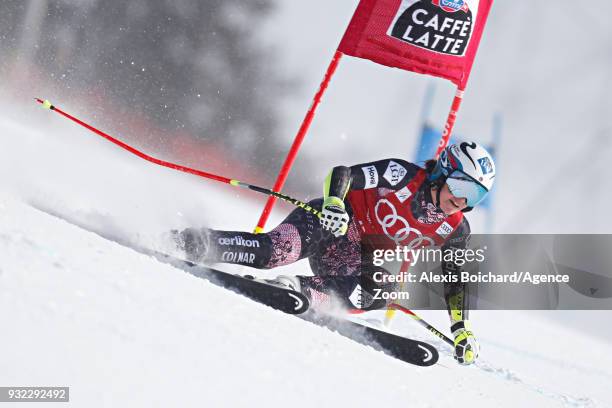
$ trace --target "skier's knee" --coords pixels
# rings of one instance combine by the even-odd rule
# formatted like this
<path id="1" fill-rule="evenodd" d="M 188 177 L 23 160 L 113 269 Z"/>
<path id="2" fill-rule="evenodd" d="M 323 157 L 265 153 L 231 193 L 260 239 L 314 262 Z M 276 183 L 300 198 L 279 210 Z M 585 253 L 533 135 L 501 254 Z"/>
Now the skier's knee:
<path id="1" fill-rule="evenodd" d="M 268 269 L 293 263 L 300 259 L 300 257 L 302 246 L 300 234 L 298 229 L 295 225 L 287 223 L 282 223 L 271 231 L 265 234 L 268 236 L 271 243 L 271 254 L 269 260 L 265 266 L 265 269 Z"/>

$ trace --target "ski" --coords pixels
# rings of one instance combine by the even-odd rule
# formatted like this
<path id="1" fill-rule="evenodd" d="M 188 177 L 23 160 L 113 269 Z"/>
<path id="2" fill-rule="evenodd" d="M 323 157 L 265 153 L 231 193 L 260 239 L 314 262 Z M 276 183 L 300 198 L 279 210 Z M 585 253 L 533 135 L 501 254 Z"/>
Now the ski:
<path id="1" fill-rule="evenodd" d="M 401 361 L 420 366 L 430 366 L 436 363 L 439 358 L 438 350 L 428 343 L 387 332 L 342 318 L 309 310 L 310 303 L 307 297 L 300 292 L 273 285 L 256 280 L 228 273 L 195 263 L 158 251 L 138 246 L 66 217 L 51 210 L 34 206 L 39 210 L 49 214 L 106 239 L 145 255 L 153 257 L 157 260 L 224 288 L 285 313 L 297 315 L 307 321 L 327 328 L 358 343 L 371 347 Z"/>
<path id="2" fill-rule="evenodd" d="M 251 299 L 290 314 L 301 314 L 307 311 L 309 306 L 309 301 L 302 293 L 282 288 L 251 279 L 223 272 L 190 262 L 175 258 L 169 255 L 147 249 L 135 250 L 150 255 L 162 262 L 170 264 L 191 274 L 200 277 L 213 277 L 211 281 L 245 296 Z M 358 343 L 369 346 L 388 355 L 408 363 L 421 366 L 429 366 L 434 364 L 438 361 L 439 355 L 437 349 L 427 343 L 390 333 L 344 319 L 314 312 L 311 317 L 304 316 L 304 320 L 326 327 Z"/>
<path id="3" fill-rule="evenodd" d="M 435 347 L 425 342 L 387 332 L 342 318 L 319 314 L 308 314 L 300 317 L 306 320 L 334 331 L 341 335 L 366 346 L 369 346 L 390 356 L 407 363 L 420 366 L 430 366 L 435 364 L 439 358 L 439 353 Z"/>
<path id="4" fill-rule="evenodd" d="M 227 273 L 175 258 L 169 255 L 154 251 L 143 249 L 142 252 L 152 256 L 162 262 L 170 264 L 191 274 L 200 277 L 211 276 L 222 286 L 245 296 L 251 299 L 290 314 L 300 314 L 306 312 L 309 306 L 309 301 L 302 293 L 282 288 L 251 279 Z M 304 318 L 308 321 L 326 327 L 361 344 L 367 345 L 388 355 L 408 363 L 421 366 L 429 366 L 435 364 L 439 357 L 438 351 L 430 344 L 390 333 L 344 319 L 313 313 L 316 318 Z"/>
<path id="5" fill-rule="evenodd" d="M 306 312 L 310 306 L 308 298 L 300 292 L 236 275 L 191 262 L 165 253 L 137 245 L 120 238 L 104 232 L 91 226 L 69 218 L 55 211 L 38 205 L 30 204 L 37 209 L 94 234 L 145 255 L 150 256 L 161 262 L 182 270 L 196 277 L 207 280 L 216 285 L 227 289 L 270 307 L 288 314 L 300 314 Z"/>
<path id="6" fill-rule="evenodd" d="M 436 363 L 439 358 L 438 349 L 427 343 L 397 335 L 344 319 L 313 312 L 312 317 L 304 316 L 304 320 L 326 327 L 345 337 L 364 345 L 369 346 L 390 356 L 405 362 L 420 366 L 430 366 Z M 162 262 L 170 264 L 191 274 L 200 277 L 211 276 L 222 286 L 245 296 L 251 299 L 290 314 L 300 314 L 306 312 L 309 306 L 309 301 L 302 293 L 282 288 L 251 279 L 223 272 L 175 258 L 169 255 L 154 251 L 143 249 L 142 252 L 154 257 Z"/>
<path id="7" fill-rule="evenodd" d="M 300 314 L 306 312 L 309 307 L 309 301 L 307 297 L 300 292 L 265 283 L 260 281 L 224 272 L 188 261 L 180 259 L 164 253 L 144 248 L 140 248 L 129 245 L 129 247 L 136 251 L 156 258 L 158 261 L 169 264 L 188 273 L 197 277 L 206 279 L 215 284 L 240 294 L 253 300 L 289 314 Z"/>

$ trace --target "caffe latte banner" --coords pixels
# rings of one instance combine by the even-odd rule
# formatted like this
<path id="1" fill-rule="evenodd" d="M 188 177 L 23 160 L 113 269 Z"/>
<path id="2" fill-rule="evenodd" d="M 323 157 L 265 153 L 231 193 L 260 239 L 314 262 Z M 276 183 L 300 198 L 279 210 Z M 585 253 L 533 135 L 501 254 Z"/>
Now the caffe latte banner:
<path id="1" fill-rule="evenodd" d="M 361 0 L 338 48 L 342 53 L 392 67 L 443 78 L 451 81 L 463 89 L 466 85 L 493 0 Z"/>

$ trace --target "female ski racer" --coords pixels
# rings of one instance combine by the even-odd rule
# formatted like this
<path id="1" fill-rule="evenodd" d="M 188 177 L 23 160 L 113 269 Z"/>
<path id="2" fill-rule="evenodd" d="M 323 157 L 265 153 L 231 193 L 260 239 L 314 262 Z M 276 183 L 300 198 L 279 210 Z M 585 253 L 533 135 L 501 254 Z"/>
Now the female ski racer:
<path id="1" fill-rule="evenodd" d="M 297 207 L 280 225 L 269 232 L 258 234 L 244 232 L 189 228 L 178 233 L 175 239 L 189 260 L 196 262 L 222 262 L 244 265 L 259 269 L 269 269 L 308 258 L 314 276 L 278 276 L 274 282 L 302 292 L 309 298 L 313 307 L 318 308 L 338 298 L 346 307 L 367 310 L 384 308 L 388 302 L 375 296 L 378 288 L 387 291 L 397 290 L 395 284 L 383 284 L 373 278 L 376 272 L 388 274 L 383 268 L 374 266 L 371 255 L 374 247 L 384 246 L 405 246 L 413 248 L 430 244 L 441 246 L 443 251 L 466 248 L 470 233 L 469 223 L 463 214 L 482 201 L 493 185 L 495 170 L 493 159 L 485 149 L 476 143 L 465 142 L 447 147 L 437 161 L 429 160 L 424 168 L 400 159 L 389 159 L 347 167 L 339 166 L 333 168 L 325 180 L 323 197 L 308 203 L 314 208 L 321 208 L 320 218 Z M 472 364 L 478 356 L 479 346 L 469 326 L 467 285 L 459 283 L 446 283 L 444 290 L 455 346 L 455 357 L 460 364 Z M 442 262 L 443 273 L 459 273 L 459 267 L 455 262 Z M 379 237 L 370 242 L 367 237 Z"/>

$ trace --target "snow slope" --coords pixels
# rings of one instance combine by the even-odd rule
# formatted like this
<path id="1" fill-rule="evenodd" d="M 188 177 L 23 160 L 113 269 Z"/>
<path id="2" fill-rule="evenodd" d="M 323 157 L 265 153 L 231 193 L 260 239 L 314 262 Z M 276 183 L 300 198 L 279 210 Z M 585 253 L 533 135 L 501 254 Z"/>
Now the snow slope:
<path id="1" fill-rule="evenodd" d="M 398 318 L 394 330 L 436 343 L 442 352 L 440 364 L 430 368 L 412 367 L 319 327 L 259 305 L 33 208 L 27 203 L 39 203 L 116 233 L 135 234 L 143 241 L 169 228 L 205 224 L 217 227 L 251 229 L 261 203 L 228 188 L 145 164 L 35 106 L 12 111 L 7 106 L 0 121 L 0 328 L 0 385 L 70 385 L 72 406 L 86 407 L 109 406 L 272 406 L 365 406 L 405 404 L 410 407 L 465 406 L 612 407 L 608 386 L 612 377 L 611 345 L 527 313 L 482 312 L 472 315 L 483 349 L 478 366 L 460 367 L 453 361 L 447 348 L 415 325 Z M 439 312 L 425 316 L 446 329 L 445 316 Z M 304 263 L 290 271 L 305 271 Z"/>

